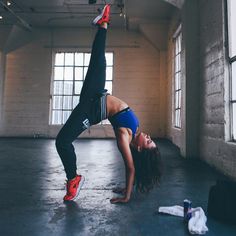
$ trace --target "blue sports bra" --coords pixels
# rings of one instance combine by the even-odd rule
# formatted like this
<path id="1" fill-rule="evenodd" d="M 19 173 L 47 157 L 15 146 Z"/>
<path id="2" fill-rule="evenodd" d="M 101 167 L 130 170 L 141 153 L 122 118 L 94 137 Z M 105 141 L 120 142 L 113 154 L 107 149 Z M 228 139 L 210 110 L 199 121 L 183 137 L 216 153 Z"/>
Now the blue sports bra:
<path id="1" fill-rule="evenodd" d="M 136 131 L 139 126 L 139 122 L 138 119 L 133 111 L 128 107 L 123 110 L 108 118 L 112 125 L 114 129 L 115 131 L 115 129 L 123 127 L 128 128 L 132 130 L 132 137 L 134 138 Z"/>

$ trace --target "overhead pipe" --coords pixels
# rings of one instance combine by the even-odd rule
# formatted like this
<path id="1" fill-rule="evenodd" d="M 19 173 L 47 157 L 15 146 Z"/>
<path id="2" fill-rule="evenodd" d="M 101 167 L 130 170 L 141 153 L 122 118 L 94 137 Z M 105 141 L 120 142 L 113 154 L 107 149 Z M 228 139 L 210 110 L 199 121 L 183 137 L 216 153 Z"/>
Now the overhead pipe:
<path id="1" fill-rule="evenodd" d="M 89 0 L 89 4 L 95 4 L 97 0 Z"/>

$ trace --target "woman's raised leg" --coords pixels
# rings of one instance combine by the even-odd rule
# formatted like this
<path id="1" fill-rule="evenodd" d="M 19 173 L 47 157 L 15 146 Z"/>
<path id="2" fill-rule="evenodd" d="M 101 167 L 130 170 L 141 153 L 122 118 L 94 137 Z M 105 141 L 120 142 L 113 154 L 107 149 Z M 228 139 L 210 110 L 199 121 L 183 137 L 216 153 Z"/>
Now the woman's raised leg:
<path id="1" fill-rule="evenodd" d="M 104 14 L 106 14 L 105 21 L 101 21 L 98 26 L 98 29 L 93 43 L 90 61 L 88 69 L 82 89 L 80 97 L 80 101 L 83 103 L 93 98 L 104 90 L 106 78 L 106 69 L 105 48 L 106 40 L 107 28 L 108 20 L 109 22 L 110 6 L 106 5 L 104 9 L 106 8 L 106 11 L 104 11 Z"/>

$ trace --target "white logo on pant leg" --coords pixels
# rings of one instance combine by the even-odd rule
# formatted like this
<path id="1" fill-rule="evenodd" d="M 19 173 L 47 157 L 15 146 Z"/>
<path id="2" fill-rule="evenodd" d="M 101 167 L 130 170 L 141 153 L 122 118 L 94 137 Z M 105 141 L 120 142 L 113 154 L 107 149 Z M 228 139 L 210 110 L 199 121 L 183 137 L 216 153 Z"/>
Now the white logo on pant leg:
<path id="1" fill-rule="evenodd" d="M 82 122 L 83 124 L 83 128 L 84 130 L 89 128 L 90 127 L 90 123 L 88 119 L 86 119 Z"/>

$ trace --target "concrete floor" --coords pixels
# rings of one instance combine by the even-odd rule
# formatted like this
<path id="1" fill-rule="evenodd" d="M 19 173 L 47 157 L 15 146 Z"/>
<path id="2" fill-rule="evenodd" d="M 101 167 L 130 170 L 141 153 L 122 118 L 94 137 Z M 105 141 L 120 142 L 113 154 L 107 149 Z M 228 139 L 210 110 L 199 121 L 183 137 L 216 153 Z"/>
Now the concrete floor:
<path id="1" fill-rule="evenodd" d="M 111 205 L 109 199 L 115 195 L 111 192 L 114 187 L 124 185 L 124 175 L 123 162 L 117 149 L 115 140 L 79 140 L 75 142 L 76 151 L 78 155 L 78 165 L 81 172 L 87 178 L 77 201 L 66 204 L 62 201 L 65 191 L 64 181 L 65 177 L 61 163 L 54 146 L 54 140 L 38 139 L 0 139 L 0 236 L 7 236 L 39 236 L 55 235 L 68 236 L 79 235 L 86 236 L 93 235 L 136 236 L 157 235 L 161 236 L 172 235 L 178 236 L 189 235 L 186 226 L 183 222 L 182 218 L 156 214 L 157 206 L 182 205 L 182 201 L 187 198 L 193 201 L 193 207 L 200 206 L 206 211 L 209 187 L 221 176 L 202 162 L 191 160 L 186 161 L 179 156 L 178 149 L 167 140 L 157 140 L 164 160 L 165 170 L 161 187 L 154 190 L 148 195 L 142 195 L 135 193 L 132 200 L 127 205 Z M 208 235 L 231 236 L 236 235 L 236 226 L 227 225 L 208 218 L 207 225 L 209 229 Z"/>

